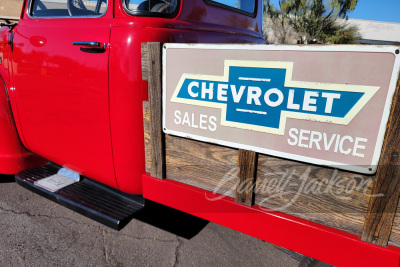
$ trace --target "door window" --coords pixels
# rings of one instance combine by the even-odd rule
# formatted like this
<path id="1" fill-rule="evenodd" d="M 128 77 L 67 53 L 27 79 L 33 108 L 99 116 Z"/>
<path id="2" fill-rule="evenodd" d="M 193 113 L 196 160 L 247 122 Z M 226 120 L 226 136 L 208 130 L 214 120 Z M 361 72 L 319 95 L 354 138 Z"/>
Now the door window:
<path id="1" fill-rule="evenodd" d="M 123 0 L 126 8 L 128 12 L 137 15 L 151 15 L 174 14 L 177 9 L 178 4 L 178 0 Z"/>
<path id="2" fill-rule="evenodd" d="M 97 17 L 101 16 L 106 12 L 107 6 L 107 0 L 33 0 L 30 11 L 30 15 L 34 17 Z"/>
<path id="3" fill-rule="evenodd" d="M 224 8 L 232 10 L 249 15 L 255 15 L 256 0 L 205 0 L 206 3 Z"/>

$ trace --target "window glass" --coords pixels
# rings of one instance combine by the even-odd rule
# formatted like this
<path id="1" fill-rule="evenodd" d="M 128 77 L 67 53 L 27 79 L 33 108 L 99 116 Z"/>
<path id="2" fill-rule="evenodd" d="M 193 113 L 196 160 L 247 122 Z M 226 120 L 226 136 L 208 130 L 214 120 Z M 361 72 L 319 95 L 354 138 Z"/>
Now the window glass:
<path id="1" fill-rule="evenodd" d="M 219 4 L 236 9 L 250 14 L 254 14 L 255 10 L 256 0 L 206 0 L 206 2 L 214 3 Z"/>
<path id="2" fill-rule="evenodd" d="M 149 14 L 157 15 L 158 14 L 169 14 L 173 13 L 176 9 L 178 0 L 125 0 L 125 5 L 127 9 L 133 13 L 142 14 L 144 15 Z"/>
<path id="3" fill-rule="evenodd" d="M 31 11 L 31 15 L 35 17 L 63 17 L 86 16 L 95 16 L 95 17 L 103 15 L 105 13 L 107 6 L 107 0 L 33 0 Z"/>

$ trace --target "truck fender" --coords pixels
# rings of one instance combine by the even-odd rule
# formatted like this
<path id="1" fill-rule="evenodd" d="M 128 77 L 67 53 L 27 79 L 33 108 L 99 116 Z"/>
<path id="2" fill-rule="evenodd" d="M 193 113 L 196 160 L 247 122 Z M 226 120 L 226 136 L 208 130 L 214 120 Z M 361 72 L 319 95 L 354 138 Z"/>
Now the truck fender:
<path id="1" fill-rule="evenodd" d="M 41 166 L 46 164 L 48 161 L 30 152 L 22 145 L 17 132 L 14 119 L 9 102 L 7 87 L 2 76 L 0 76 L 0 174 L 14 174 L 20 171 L 31 168 Z"/>

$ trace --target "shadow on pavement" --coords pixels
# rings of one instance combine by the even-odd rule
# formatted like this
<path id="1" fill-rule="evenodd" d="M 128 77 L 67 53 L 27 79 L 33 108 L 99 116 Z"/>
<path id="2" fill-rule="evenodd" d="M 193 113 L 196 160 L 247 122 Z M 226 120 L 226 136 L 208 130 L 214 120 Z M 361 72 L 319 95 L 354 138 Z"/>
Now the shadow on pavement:
<path id="1" fill-rule="evenodd" d="M 11 183 L 15 182 L 15 176 L 13 175 L 0 175 L 0 183 Z"/>
<path id="2" fill-rule="evenodd" d="M 209 221 L 188 214 L 168 207 L 148 200 L 146 200 L 146 205 L 141 211 L 136 214 L 134 218 L 141 221 L 161 229 L 182 237 L 186 239 L 190 239 L 197 235 L 209 222 Z"/>
<path id="3" fill-rule="evenodd" d="M 137 212 L 133 218 L 156 227 L 181 237 L 186 239 L 190 239 L 197 235 L 209 222 L 200 218 L 191 215 L 148 200 L 146 200 L 146 205 L 141 211 Z M 15 183 L 15 175 L 0 175 L 0 184 L 9 183 Z"/>

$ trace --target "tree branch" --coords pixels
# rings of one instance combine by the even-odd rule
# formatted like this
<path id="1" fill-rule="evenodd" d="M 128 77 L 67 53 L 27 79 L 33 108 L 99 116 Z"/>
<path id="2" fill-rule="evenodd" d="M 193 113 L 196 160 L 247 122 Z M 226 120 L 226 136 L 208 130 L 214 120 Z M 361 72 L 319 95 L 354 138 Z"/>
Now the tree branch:
<path id="1" fill-rule="evenodd" d="M 316 39 L 321 32 L 327 19 L 330 18 L 330 17 L 333 13 L 333 11 L 334 13 L 333 8 L 330 13 L 326 16 L 324 18 L 321 24 L 319 29 L 315 35 L 314 34 L 313 39 Z"/>

